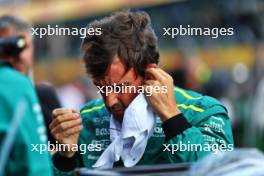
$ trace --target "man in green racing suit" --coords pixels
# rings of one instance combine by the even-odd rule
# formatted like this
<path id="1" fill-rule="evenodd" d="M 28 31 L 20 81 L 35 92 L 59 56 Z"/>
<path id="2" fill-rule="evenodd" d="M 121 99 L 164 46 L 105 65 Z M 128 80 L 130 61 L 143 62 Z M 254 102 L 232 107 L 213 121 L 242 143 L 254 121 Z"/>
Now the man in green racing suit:
<path id="1" fill-rule="evenodd" d="M 91 77 L 95 85 L 99 88 L 102 98 L 91 102 L 87 104 L 81 109 L 80 113 L 68 108 L 55 109 L 53 112 L 54 119 L 50 125 L 51 132 L 59 144 L 68 144 L 70 147 L 66 150 L 57 152 L 53 157 L 54 170 L 56 175 L 71 175 L 74 169 L 80 167 L 93 168 L 98 160 L 113 143 L 112 136 L 110 132 L 111 122 L 113 119 L 123 126 L 122 124 L 124 116 L 131 103 L 140 94 L 139 87 L 150 88 L 153 94 L 145 96 L 148 104 L 152 107 L 156 118 L 154 131 L 148 138 L 144 138 L 143 142 L 147 141 L 143 154 L 135 165 L 143 165 L 188 162 L 196 161 L 209 153 L 216 153 L 219 151 L 229 151 L 233 150 L 233 139 L 231 126 L 227 111 L 225 107 L 215 99 L 195 92 L 182 89 L 173 85 L 173 80 L 171 76 L 158 67 L 159 57 L 156 37 L 150 25 L 150 18 L 146 13 L 142 12 L 121 11 L 99 21 L 92 22 L 88 27 L 101 31 L 101 35 L 87 35 L 82 44 L 82 48 L 84 52 L 84 60 L 87 72 Z M 107 92 L 109 87 L 116 86 L 114 85 L 136 87 L 137 92 Z M 114 160 L 113 166 L 124 166 L 123 159 Z M 166 92 L 155 92 L 155 90 L 162 90 L 165 86 Z M 144 118 L 139 113 L 137 119 Z M 133 154 L 136 156 L 132 160 L 136 159 L 137 152 Z M 109 155 L 103 158 L 109 159 Z M 115 154 L 119 152 L 113 151 Z"/>

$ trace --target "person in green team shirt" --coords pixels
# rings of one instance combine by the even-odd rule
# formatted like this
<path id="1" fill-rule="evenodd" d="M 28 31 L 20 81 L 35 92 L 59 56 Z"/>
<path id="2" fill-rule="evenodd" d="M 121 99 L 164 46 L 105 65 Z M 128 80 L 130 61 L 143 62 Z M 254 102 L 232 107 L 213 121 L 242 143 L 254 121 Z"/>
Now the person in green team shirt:
<path id="1" fill-rule="evenodd" d="M 146 13 L 142 12 L 121 11 L 103 19 L 94 21 L 88 25 L 89 29 L 93 28 L 101 31 L 101 35 L 87 35 L 82 42 L 83 55 L 87 73 L 91 76 L 95 85 L 99 88 L 102 98 L 88 103 L 79 112 L 66 108 L 54 109 L 53 114 L 54 119 L 50 125 L 51 133 L 60 144 L 68 144 L 70 150 L 62 150 L 53 155 L 53 167 L 56 175 L 72 175 L 74 169 L 79 167 L 96 168 L 110 168 L 118 166 L 132 167 L 138 165 L 149 165 L 188 162 L 196 161 L 209 153 L 216 153 L 218 148 L 221 151 L 233 151 L 233 136 L 229 118 L 226 108 L 216 99 L 174 86 L 172 77 L 157 66 L 159 61 L 159 53 L 155 34 L 150 24 L 150 18 Z M 139 91 L 122 93 L 105 92 L 115 85 L 125 85 L 134 86 L 139 90 L 140 86 L 145 88 L 149 87 L 153 94 L 144 96 Z M 155 93 L 154 87 L 160 90 L 167 88 L 165 92 Z M 80 147 L 78 151 L 76 147 L 77 143 Z M 82 149 L 85 145 L 89 146 L 84 150 Z"/>
<path id="2" fill-rule="evenodd" d="M 46 129 L 44 125 L 41 109 L 32 82 L 28 76 L 32 67 L 33 58 L 32 57 L 33 48 L 32 44 L 31 27 L 27 22 L 17 17 L 11 16 L 2 16 L 0 19 L 0 37 L 13 36 L 23 36 L 27 45 L 17 56 L 7 53 L 0 56 L 0 117 L 0 175 L 23 175 L 32 176 L 39 175 L 48 176 L 53 175 L 50 158 L 47 150 L 41 154 L 32 148 L 34 146 L 47 144 L 47 140 Z"/>

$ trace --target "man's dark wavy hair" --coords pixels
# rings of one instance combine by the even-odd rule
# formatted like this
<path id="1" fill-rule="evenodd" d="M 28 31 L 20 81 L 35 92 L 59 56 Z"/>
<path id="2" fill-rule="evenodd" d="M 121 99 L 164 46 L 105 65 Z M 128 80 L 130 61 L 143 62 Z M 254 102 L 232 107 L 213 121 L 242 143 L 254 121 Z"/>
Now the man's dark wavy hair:
<path id="1" fill-rule="evenodd" d="M 148 64 L 154 63 L 158 65 L 159 59 L 159 54 L 157 42 L 157 38 L 151 26 L 150 19 L 149 15 L 144 12 L 133 12 L 128 10 L 117 12 L 108 17 L 102 18 L 104 19 L 94 21 L 88 24 L 87 28 L 101 28 L 102 35 L 89 35 L 87 34 L 82 43 L 81 47 L 84 55 L 83 56 L 87 73 L 93 78 L 103 78 L 108 67 L 112 62 L 113 57 L 116 55 L 119 57 L 127 69 L 134 67 L 138 75 L 144 76 L 144 71 Z"/>

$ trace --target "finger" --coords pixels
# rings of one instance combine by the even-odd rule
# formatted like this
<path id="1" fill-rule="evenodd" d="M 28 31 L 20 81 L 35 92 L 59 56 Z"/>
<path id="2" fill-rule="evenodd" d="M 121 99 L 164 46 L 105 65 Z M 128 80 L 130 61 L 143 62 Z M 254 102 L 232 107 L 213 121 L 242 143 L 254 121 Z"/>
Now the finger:
<path id="1" fill-rule="evenodd" d="M 171 75 L 166 72 L 162 69 L 160 68 L 156 68 L 156 71 L 157 73 L 160 77 L 161 78 L 164 80 L 167 80 L 165 79 L 163 78 L 167 78 L 172 79 Z"/>
<path id="2" fill-rule="evenodd" d="M 146 76 L 150 76 L 154 78 L 156 80 L 162 81 L 163 79 L 162 75 L 160 74 L 157 68 L 149 68 L 145 70 Z"/>
<path id="3" fill-rule="evenodd" d="M 145 80 L 144 83 L 144 85 L 148 86 L 152 86 L 159 85 L 159 82 L 155 80 Z"/>
<path id="4" fill-rule="evenodd" d="M 144 94 L 149 97 L 150 96 L 152 95 L 153 91 L 153 86 L 151 85 L 143 85 L 144 89 Z"/>
<path id="5" fill-rule="evenodd" d="M 64 131 L 77 125 L 80 125 L 82 121 L 82 120 L 80 117 L 79 119 L 67 121 L 59 124 L 52 129 L 51 132 L 53 134 L 55 133 Z"/>
<path id="6" fill-rule="evenodd" d="M 83 129 L 83 125 L 80 125 L 76 126 L 67 130 L 62 134 L 66 137 L 67 137 L 71 135 L 77 134 Z"/>
<path id="7" fill-rule="evenodd" d="M 78 113 L 69 113 L 67 114 L 61 115 L 56 118 L 52 120 L 51 124 L 49 126 L 50 129 L 54 128 L 56 125 L 64 122 L 80 118 L 80 114 Z"/>
<path id="8" fill-rule="evenodd" d="M 78 119 L 72 120 L 60 123 L 55 126 L 51 131 L 53 133 L 61 132 L 73 127 L 77 125 L 80 125 L 82 121 L 82 119 L 80 118 Z"/>
<path id="9" fill-rule="evenodd" d="M 157 68 L 157 70 L 162 76 L 166 77 L 170 77 L 170 75 L 166 72 L 160 68 Z"/>
<path id="10" fill-rule="evenodd" d="M 174 88 L 174 81 L 170 74 L 169 74 L 163 70 L 159 68 L 158 69 L 159 73 L 163 76 L 164 76 L 167 84 L 165 85 L 167 85 L 167 89 L 169 89 L 173 90 Z"/>
<path id="11" fill-rule="evenodd" d="M 165 82 L 169 81 L 173 81 L 173 80 L 170 74 L 169 74 L 160 68 L 155 68 L 157 69 L 157 73 L 159 74 L 162 79 L 161 81 Z"/>
<path id="12" fill-rule="evenodd" d="M 53 118 L 55 118 L 60 115 L 62 115 L 66 113 L 68 113 L 75 112 L 76 114 L 76 111 L 72 109 L 68 108 L 58 108 L 54 110 L 53 109 L 52 114 Z"/>

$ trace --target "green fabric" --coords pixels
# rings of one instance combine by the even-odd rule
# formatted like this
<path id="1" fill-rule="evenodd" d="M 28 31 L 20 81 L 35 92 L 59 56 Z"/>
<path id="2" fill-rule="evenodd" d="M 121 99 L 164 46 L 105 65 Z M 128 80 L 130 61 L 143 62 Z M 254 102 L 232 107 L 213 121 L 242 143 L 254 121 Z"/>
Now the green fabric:
<path id="1" fill-rule="evenodd" d="M 154 133 L 148 142 L 145 152 L 143 156 L 137 165 L 141 165 L 160 164 L 171 163 L 190 162 L 195 161 L 214 151 L 205 150 L 201 151 L 197 150 L 191 151 L 178 151 L 173 153 L 170 151 L 164 150 L 164 144 L 168 145 L 171 144 L 200 144 L 206 147 L 206 144 L 212 144 L 220 146 L 220 144 L 230 144 L 233 148 L 233 139 L 232 130 L 226 108 L 215 99 L 207 96 L 203 96 L 195 92 L 186 90 L 176 87 L 175 88 L 175 95 L 178 107 L 192 126 L 191 128 L 187 129 L 167 142 L 165 142 L 165 136 L 158 116 L 156 126 Z M 86 151 L 86 153 L 81 155 L 85 167 L 90 168 L 97 160 L 107 146 L 111 143 L 109 131 L 110 119 L 111 115 L 107 110 L 102 99 L 98 99 L 87 104 L 81 109 L 81 117 L 83 121 L 84 128 L 80 135 L 79 144 L 93 144 L 100 143 L 103 147 L 103 151 Z M 57 175 L 64 175 L 64 173 L 55 168 Z"/>
<path id="2" fill-rule="evenodd" d="M 17 103 L 23 99 L 26 101 L 26 109 L 22 119 L 17 130 L 14 143 L 12 148 L 7 162 L 5 166 L 5 171 L 4 175 L 13 175 L 42 176 L 46 176 L 53 175 L 52 170 L 51 160 L 47 151 L 42 154 L 38 154 L 40 153 L 32 150 L 32 144 L 47 144 L 47 137 L 45 132 L 45 128 L 41 111 L 33 86 L 30 80 L 25 76 L 15 70 L 8 65 L 4 63 L 0 63 L 0 111 L 1 115 L 0 120 L 0 137 L 1 147 L 4 138 L 10 126 L 11 122 Z"/>

